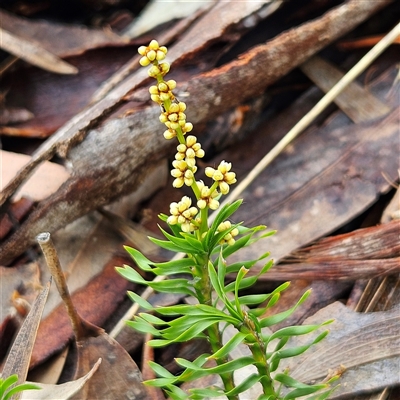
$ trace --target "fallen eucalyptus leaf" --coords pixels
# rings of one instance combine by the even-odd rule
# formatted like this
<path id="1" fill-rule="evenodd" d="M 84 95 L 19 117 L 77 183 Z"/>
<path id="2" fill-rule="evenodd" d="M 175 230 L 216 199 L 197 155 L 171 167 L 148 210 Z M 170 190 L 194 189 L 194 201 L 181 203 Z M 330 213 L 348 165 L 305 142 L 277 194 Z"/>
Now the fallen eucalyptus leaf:
<path id="1" fill-rule="evenodd" d="M 304 324 L 314 324 L 328 319 L 336 319 L 330 327 L 330 333 L 321 343 L 295 359 L 281 364 L 282 369 L 289 368 L 292 377 L 304 382 L 311 382 L 317 379 L 323 378 L 333 371 L 339 371 L 341 377 L 338 381 L 340 385 L 333 393 L 330 398 L 337 399 L 350 395 L 354 397 L 362 392 L 375 391 L 386 387 L 400 384 L 400 377 L 398 368 L 400 361 L 400 313 L 398 307 L 386 312 L 360 313 L 348 310 L 341 302 L 336 302 L 321 310 L 311 317 L 305 320 Z M 292 341 L 292 345 L 301 345 L 308 339 L 299 337 Z"/>
<path id="2" fill-rule="evenodd" d="M 77 68 L 61 59 L 33 42 L 19 37 L 1 28 L 0 27 L 1 43 L 1 48 L 10 53 L 26 61 L 27 62 L 49 71 L 61 74 L 75 74 L 78 72 Z"/>

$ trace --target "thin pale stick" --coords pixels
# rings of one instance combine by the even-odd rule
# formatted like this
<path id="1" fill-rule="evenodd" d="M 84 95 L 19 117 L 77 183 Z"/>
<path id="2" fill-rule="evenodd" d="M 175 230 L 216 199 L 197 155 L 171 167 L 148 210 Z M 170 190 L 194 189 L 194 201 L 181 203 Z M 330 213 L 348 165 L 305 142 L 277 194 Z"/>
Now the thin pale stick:
<path id="1" fill-rule="evenodd" d="M 84 333 L 81 319 L 76 310 L 71 299 L 65 278 L 55 247 L 51 239 L 50 233 L 44 232 L 37 235 L 36 239 L 40 246 L 51 274 L 55 282 L 60 295 L 67 309 L 68 314 L 71 320 L 72 327 L 77 340 L 78 342 Z"/>

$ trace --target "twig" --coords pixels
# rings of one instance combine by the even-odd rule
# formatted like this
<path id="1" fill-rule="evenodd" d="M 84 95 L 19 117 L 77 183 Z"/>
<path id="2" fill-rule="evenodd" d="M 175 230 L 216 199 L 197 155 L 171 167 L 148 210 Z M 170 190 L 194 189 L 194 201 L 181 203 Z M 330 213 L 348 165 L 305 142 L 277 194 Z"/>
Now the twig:
<path id="1" fill-rule="evenodd" d="M 67 309 L 68 314 L 71 320 L 73 330 L 77 341 L 79 341 L 84 335 L 84 330 L 82 325 L 82 321 L 73 304 L 61 266 L 55 247 L 48 232 L 38 234 L 36 239 L 40 246 L 45 258 L 46 263 L 55 282 L 60 295 Z"/>

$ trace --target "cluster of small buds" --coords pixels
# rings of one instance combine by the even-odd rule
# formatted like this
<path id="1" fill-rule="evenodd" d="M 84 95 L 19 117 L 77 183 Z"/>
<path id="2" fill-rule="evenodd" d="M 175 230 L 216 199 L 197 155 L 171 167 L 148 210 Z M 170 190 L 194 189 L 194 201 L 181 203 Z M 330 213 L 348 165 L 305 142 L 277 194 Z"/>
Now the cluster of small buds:
<path id="1" fill-rule="evenodd" d="M 197 185 L 200 191 L 200 198 L 197 202 L 197 205 L 199 209 L 203 209 L 207 207 L 207 205 L 210 209 L 214 210 L 218 209 L 219 205 L 219 201 L 215 199 L 219 194 L 217 190 L 215 190 L 211 192 L 210 188 L 203 183 L 203 181 L 199 181 L 198 180 Z"/>
<path id="2" fill-rule="evenodd" d="M 170 215 L 167 220 L 167 224 L 173 225 L 180 224 L 183 232 L 194 232 L 197 228 L 197 224 L 193 223 L 195 218 L 198 213 L 198 208 L 191 206 L 192 202 L 188 196 L 184 196 L 180 202 L 174 202 L 170 204 Z"/>
<path id="3" fill-rule="evenodd" d="M 160 47 L 156 40 L 152 40 L 148 46 L 139 46 L 138 53 L 142 56 L 139 62 L 141 66 L 147 66 L 156 61 L 160 61 L 164 59 L 167 53 L 167 49 L 164 45 Z"/>
<path id="4" fill-rule="evenodd" d="M 234 237 L 238 235 L 240 231 L 236 228 L 232 229 L 227 235 L 226 234 L 220 242 L 221 245 L 227 243 L 228 245 L 232 245 L 236 242 L 235 241 Z M 226 221 L 221 223 L 218 227 L 218 232 L 223 232 L 230 229 L 232 226 L 230 221 Z"/>
<path id="5" fill-rule="evenodd" d="M 149 90 L 151 97 L 152 101 L 153 101 L 161 105 L 164 102 L 169 100 L 171 101 L 175 100 L 175 96 L 173 95 L 172 90 L 174 90 L 176 86 L 176 82 L 174 80 L 171 80 L 167 81 L 163 81 L 157 84 L 150 87 Z"/>
<path id="6" fill-rule="evenodd" d="M 150 66 L 149 75 L 157 80 L 157 84 L 150 87 L 149 91 L 152 100 L 163 108 L 159 119 L 167 128 L 163 134 L 165 139 L 172 139 L 177 137 L 179 142 L 171 174 L 174 178 L 173 185 L 177 189 L 184 185 L 197 187 L 195 192 L 197 197 L 197 208 L 191 206 L 191 199 L 185 195 L 179 203 L 173 202 L 170 206 L 170 215 L 167 220 L 167 224 L 174 225 L 179 224 L 183 232 L 194 232 L 200 224 L 200 219 L 195 217 L 199 214 L 198 209 L 203 210 L 208 208 L 215 211 L 219 206 L 218 195 L 229 193 L 229 185 L 236 183 L 236 175 L 231 171 L 231 164 L 224 161 L 221 162 L 217 169 L 207 167 L 204 173 L 218 183 L 209 188 L 201 181 L 196 182 L 194 174 L 197 172 L 196 159 L 204 157 L 205 153 L 195 136 L 191 135 L 184 138 L 185 134 L 192 131 L 193 125 L 186 121 L 186 104 L 177 100 L 173 93 L 177 83 L 173 80 L 164 81 L 164 77 L 170 69 L 169 63 L 160 61 L 164 60 L 167 53 L 167 48 L 159 45 L 156 40 L 152 40 L 148 46 L 142 46 L 137 50 L 141 56 L 139 63 L 143 66 Z M 235 229 L 225 236 L 221 243 L 231 244 L 236 241 L 232 238 L 238 234 L 239 230 Z M 232 227 L 228 221 L 221 224 L 218 229 L 221 232 Z"/>
<path id="7" fill-rule="evenodd" d="M 171 174 L 175 179 L 173 182 L 173 187 L 178 188 L 182 187 L 184 184 L 188 186 L 192 185 L 194 181 L 194 175 L 197 170 L 197 166 L 189 167 L 186 161 L 182 160 L 174 160 L 172 163 L 174 169 L 171 170 Z"/>
<path id="8" fill-rule="evenodd" d="M 168 110 L 164 112 L 162 112 L 159 118 L 161 123 L 163 123 L 170 129 L 176 130 L 180 127 L 184 126 L 186 123 L 186 115 L 183 113 L 186 109 L 186 104 L 182 102 L 178 102 L 180 103 L 175 103 L 171 104 Z"/>
<path id="9" fill-rule="evenodd" d="M 201 144 L 197 142 L 197 138 L 193 135 L 189 135 L 186 139 L 186 144 L 179 144 L 177 147 L 177 152 L 175 156 L 175 160 L 185 160 L 189 167 L 194 168 L 195 166 L 195 157 L 200 158 L 204 157 L 205 153 L 203 149 L 201 148 Z"/>
<path id="10" fill-rule="evenodd" d="M 205 174 L 212 179 L 217 182 L 221 193 L 225 195 L 225 194 L 229 193 L 229 185 L 236 183 L 236 175 L 234 172 L 230 172 L 231 168 L 231 163 L 226 162 L 222 161 L 217 169 L 210 167 L 205 168 Z"/>

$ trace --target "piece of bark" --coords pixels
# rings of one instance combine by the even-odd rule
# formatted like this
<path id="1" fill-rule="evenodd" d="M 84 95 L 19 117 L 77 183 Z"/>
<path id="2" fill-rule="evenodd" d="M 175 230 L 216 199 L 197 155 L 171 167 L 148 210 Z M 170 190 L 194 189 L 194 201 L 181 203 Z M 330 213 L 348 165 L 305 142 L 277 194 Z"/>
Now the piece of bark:
<path id="1" fill-rule="evenodd" d="M 157 121 L 158 107 L 149 108 L 120 120 L 110 119 L 97 130 L 88 130 L 102 119 L 121 102 L 123 97 L 140 84 L 148 73 L 141 70 L 111 92 L 103 100 L 75 117 L 33 154 L 32 161 L 23 168 L 20 173 L 3 191 L 0 203 L 3 204 L 29 175 L 34 168 L 57 152 L 62 157 L 68 156 L 75 165 L 76 176 L 68 182 L 53 196 L 40 204 L 37 210 L 17 233 L 6 242 L 1 249 L 3 262 L 9 262 L 32 243 L 34 235 L 44 229 L 54 230 L 77 218 L 94 208 L 107 203 L 119 196 L 133 190 L 136 180 L 140 178 L 140 169 L 147 160 L 163 157 L 166 153 L 168 144 L 161 140 Z M 286 32 L 264 45 L 258 46 L 248 52 L 240 59 L 210 72 L 191 79 L 188 102 L 188 120 L 196 124 L 209 119 L 253 96 L 259 95 L 267 86 L 328 44 L 353 28 L 390 2 L 361 2 L 353 0 L 328 12 L 320 18 Z M 195 47 L 187 48 L 178 43 L 171 49 L 169 61 L 173 62 L 187 54 L 193 54 Z M 95 158 L 86 162 L 78 159 L 85 154 Z M 106 160 L 99 165 L 98 161 L 107 150 Z M 83 141 L 72 153 L 71 148 Z M 238 85 L 231 84 L 240 81 Z"/>

